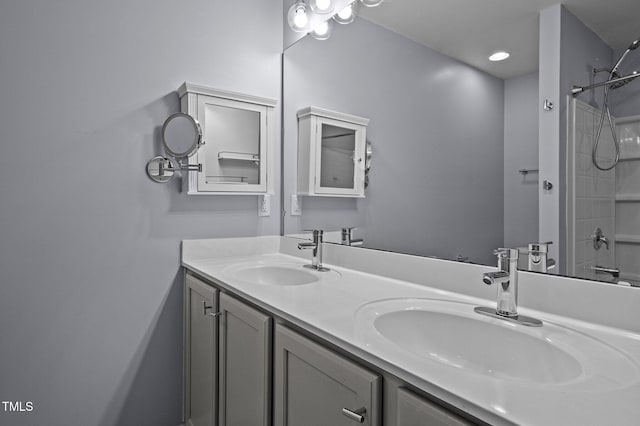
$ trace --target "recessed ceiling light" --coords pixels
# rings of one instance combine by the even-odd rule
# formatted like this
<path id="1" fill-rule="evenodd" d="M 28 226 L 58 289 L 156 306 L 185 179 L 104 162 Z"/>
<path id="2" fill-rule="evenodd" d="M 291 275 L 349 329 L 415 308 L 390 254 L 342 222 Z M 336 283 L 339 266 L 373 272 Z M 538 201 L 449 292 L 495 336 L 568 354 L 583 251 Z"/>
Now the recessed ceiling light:
<path id="1" fill-rule="evenodd" d="M 492 61 L 496 62 L 497 61 L 501 61 L 507 59 L 510 55 L 510 53 L 505 51 L 498 51 L 489 56 L 489 60 Z"/>

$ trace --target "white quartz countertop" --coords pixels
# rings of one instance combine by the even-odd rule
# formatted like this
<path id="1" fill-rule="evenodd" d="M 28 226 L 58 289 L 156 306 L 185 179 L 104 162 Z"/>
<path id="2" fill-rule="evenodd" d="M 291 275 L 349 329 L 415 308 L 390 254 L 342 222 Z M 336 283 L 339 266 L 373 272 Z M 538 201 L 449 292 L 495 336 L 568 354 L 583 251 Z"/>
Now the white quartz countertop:
<path id="1" fill-rule="evenodd" d="M 286 265 L 296 268 L 309 262 L 307 252 L 293 257 L 295 244 L 284 237 L 255 238 L 197 241 L 183 241 L 182 265 L 221 287 L 302 328 L 350 352 L 372 364 L 490 424 L 549 425 L 640 425 L 640 333 L 566 317 L 539 310 L 520 308 L 519 313 L 541 319 L 547 323 L 569 328 L 599 341 L 615 349 L 631 363 L 624 372 L 624 381 L 598 380 L 585 380 L 577 379 L 562 383 L 544 384 L 493 377 L 460 369 L 427 359 L 421 359 L 387 344 L 379 344 L 358 318 L 364 305 L 386 299 L 435 299 L 462 302 L 480 306 L 495 306 L 495 300 L 446 290 L 447 285 L 438 269 L 442 261 L 442 268 L 466 268 L 474 274 L 483 267 L 429 259 L 425 263 L 420 283 L 372 274 L 324 262 L 333 272 L 326 274 L 310 271 L 321 276 L 320 280 L 310 284 L 285 286 L 263 284 L 241 280 L 232 272 L 243 265 Z M 361 251 L 357 256 L 366 256 L 364 249 L 348 248 Z M 495 341 L 486 341 L 486 345 L 500 345 Z M 480 286 L 479 279 L 469 286 Z M 379 252 L 375 256 L 385 256 Z M 393 261 L 393 253 L 388 260 Z"/>

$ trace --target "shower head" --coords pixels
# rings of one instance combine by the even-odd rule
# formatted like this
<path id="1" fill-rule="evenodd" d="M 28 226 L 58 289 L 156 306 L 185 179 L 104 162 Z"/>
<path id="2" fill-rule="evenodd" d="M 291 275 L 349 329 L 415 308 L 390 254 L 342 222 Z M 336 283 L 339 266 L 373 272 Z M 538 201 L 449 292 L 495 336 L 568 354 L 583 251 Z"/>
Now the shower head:
<path id="1" fill-rule="evenodd" d="M 621 76 L 616 72 L 613 73 L 611 79 L 620 79 L 620 80 L 614 83 L 610 84 L 609 88 L 613 89 L 617 89 L 626 85 L 637 78 L 638 76 L 638 71 L 635 71 L 630 74 L 624 77 Z"/>
<path id="2" fill-rule="evenodd" d="M 609 78 L 605 81 L 592 84 L 588 86 L 573 86 L 571 93 L 574 96 L 596 87 L 605 86 L 605 96 L 609 89 L 615 90 L 628 84 L 640 76 L 640 70 L 633 71 L 631 74 L 625 76 L 621 76 L 618 70 L 630 52 L 639 48 L 640 46 L 640 38 L 633 41 L 625 51 L 620 56 L 611 69 L 605 68 L 593 68 L 592 72 L 594 76 L 599 73 L 606 72 L 609 74 Z"/>
<path id="3" fill-rule="evenodd" d="M 622 87 L 628 84 L 633 80 L 631 79 L 624 79 L 626 80 L 622 80 L 615 83 L 610 84 L 610 89 L 614 90 Z M 614 71 L 611 75 L 610 79 L 616 79 L 621 77 L 620 74 L 616 71 Z"/>
<path id="4" fill-rule="evenodd" d="M 629 46 L 620 57 L 611 70 L 610 79 L 616 78 L 617 71 L 622 63 L 630 52 L 640 47 L 640 39 L 635 39 Z M 622 85 L 628 83 L 628 80 L 624 80 Z M 613 86 L 615 85 L 612 85 L 612 88 L 618 88 Z M 620 87 L 622 86 L 617 86 Z"/>

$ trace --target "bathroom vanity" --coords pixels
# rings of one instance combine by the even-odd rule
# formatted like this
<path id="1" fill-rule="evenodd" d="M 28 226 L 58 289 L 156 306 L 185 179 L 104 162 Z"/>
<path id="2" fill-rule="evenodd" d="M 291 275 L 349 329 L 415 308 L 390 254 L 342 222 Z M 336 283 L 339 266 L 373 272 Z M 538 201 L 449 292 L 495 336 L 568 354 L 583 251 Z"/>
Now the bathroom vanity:
<path id="1" fill-rule="evenodd" d="M 304 267 L 311 262 L 310 252 L 297 249 L 300 239 L 265 237 L 183 241 L 182 263 L 185 268 L 185 425 L 306 425 L 466 425 L 635 424 L 640 415 L 636 401 L 640 394 L 640 315 L 632 309 L 640 303 L 636 289 L 525 272 L 520 274 L 520 312 L 544 321 L 542 327 L 528 327 L 474 313 L 474 306 L 495 306 L 495 288 L 483 285 L 482 276 L 495 268 L 324 243 L 324 265 L 331 270 L 323 272 Z M 595 301 L 615 311 L 595 310 Z"/>

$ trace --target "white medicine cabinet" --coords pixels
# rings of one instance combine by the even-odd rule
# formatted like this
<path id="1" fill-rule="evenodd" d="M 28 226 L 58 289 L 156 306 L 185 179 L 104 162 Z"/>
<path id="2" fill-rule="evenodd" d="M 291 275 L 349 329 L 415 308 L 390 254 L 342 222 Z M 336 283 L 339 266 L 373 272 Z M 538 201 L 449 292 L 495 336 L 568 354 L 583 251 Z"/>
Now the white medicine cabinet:
<path id="1" fill-rule="evenodd" d="M 364 118 L 314 107 L 308 107 L 298 112 L 298 165 L 297 176 L 298 194 L 313 196 L 346 197 L 364 197 L 366 160 L 366 130 L 369 120 Z"/>
<path id="2" fill-rule="evenodd" d="M 275 140 L 275 123 L 274 123 L 276 100 L 213 89 L 186 82 L 177 90 L 181 101 L 181 110 L 198 120 L 202 128 L 204 145 L 188 160 L 190 165 L 201 165 L 202 171 L 190 173 L 185 183 L 188 194 L 266 194 L 273 193 Z"/>

